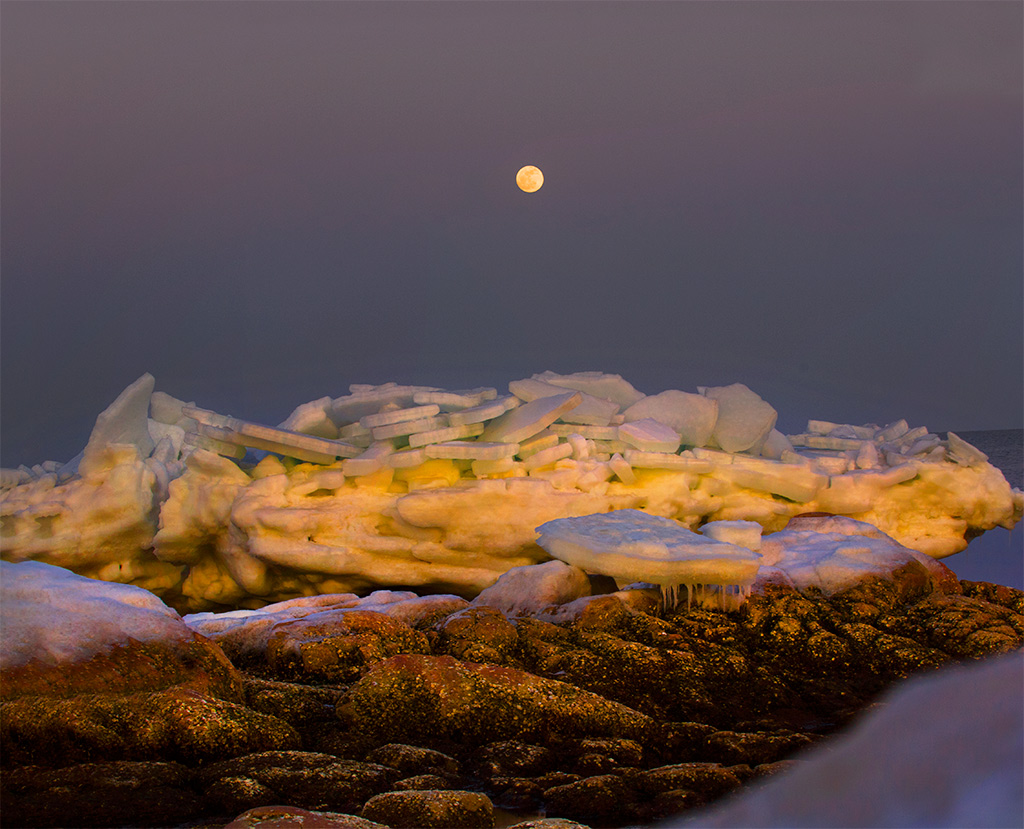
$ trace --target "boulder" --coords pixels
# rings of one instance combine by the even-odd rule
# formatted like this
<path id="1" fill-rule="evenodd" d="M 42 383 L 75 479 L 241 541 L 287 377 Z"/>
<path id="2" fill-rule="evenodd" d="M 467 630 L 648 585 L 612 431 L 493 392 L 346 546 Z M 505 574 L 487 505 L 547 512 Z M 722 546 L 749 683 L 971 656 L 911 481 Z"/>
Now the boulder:
<path id="1" fill-rule="evenodd" d="M 407 790 L 390 792 L 373 797 L 367 802 L 362 811 L 363 818 L 380 822 L 395 829 L 491 829 L 494 825 L 493 807 L 489 798 L 477 792 L 441 790 Z"/>
<path id="2" fill-rule="evenodd" d="M 175 762 L 116 761 L 76 765 L 55 769 L 27 766 L 5 771 L 0 788 L 2 792 L 4 825 L 43 827 L 163 826 L 183 823 L 202 815 L 205 804 L 193 787 L 193 771 Z"/>
<path id="3" fill-rule="evenodd" d="M 205 765 L 198 774 L 209 796 L 239 789 L 239 781 L 252 781 L 260 786 L 251 788 L 262 797 L 265 789 L 273 794 L 273 803 L 285 803 L 306 809 L 349 812 L 358 811 L 369 798 L 388 790 L 399 776 L 394 770 L 377 764 L 346 760 L 330 755 L 312 752 L 271 750 L 238 757 Z"/>
<path id="4" fill-rule="evenodd" d="M 3 697 L 0 730 L 5 764 L 62 764 L 102 759 L 203 761 L 276 746 L 297 746 L 298 735 L 288 723 L 245 707 L 243 679 L 218 646 L 189 629 L 178 615 L 153 595 L 137 587 L 88 579 L 38 561 L 16 564 L 2 563 L 0 618 L 4 632 L 0 658 Z"/>
<path id="5" fill-rule="evenodd" d="M 386 826 L 354 815 L 323 811 L 311 811 L 292 806 L 266 806 L 251 809 L 239 815 L 223 829 L 389 829 Z"/>
<path id="6" fill-rule="evenodd" d="M 399 655 L 376 664 L 349 691 L 337 713 L 351 727 L 373 741 L 431 741 L 445 739 L 465 745 L 478 745 L 503 739 L 531 740 L 562 736 L 639 736 L 650 730 L 652 720 L 634 710 L 568 684 L 506 667 L 460 662 L 448 656 Z"/>
<path id="7" fill-rule="evenodd" d="M 880 707 L 864 716 L 853 730 L 823 748 L 814 750 L 758 788 L 689 819 L 669 824 L 678 827 L 909 826 L 947 827 L 1019 825 L 1024 806 L 1024 657 L 1019 653 L 980 661 L 967 667 L 944 670 L 895 688 Z"/>

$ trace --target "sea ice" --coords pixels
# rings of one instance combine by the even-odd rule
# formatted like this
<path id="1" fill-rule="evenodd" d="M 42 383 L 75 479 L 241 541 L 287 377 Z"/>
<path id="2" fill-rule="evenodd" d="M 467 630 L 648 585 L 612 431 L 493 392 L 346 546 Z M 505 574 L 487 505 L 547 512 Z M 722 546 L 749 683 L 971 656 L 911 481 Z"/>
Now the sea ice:
<path id="1" fill-rule="evenodd" d="M 554 557 L 589 572 L 609 575 L 619 583 L 652 582 L 659 585 L 672 604 L 676 589 L 684 584 L 690 592 L 696 585 L 732 586 L 742 589 L 752 584 L 759 568 L 759 556 L 750 549 L 694 533 L 677 522 L 632 509 L 624 509 L 603 514 L 560 519 L 539 526 L 537 543 Z"/>
<path id="2" fill-rule="evenodd" d="M 338 427 L 331 418 L 332 400 L 328 395 L 319 399 L 299 406 L 280 424 L 278 428 L 289 431 L 330 439 L 338 439 Z"/>
<path id="3" fill-rule="evenodd" d="M 733 453 L 759 449 L 774 427 L 777 419 L 777 411 L 742 383 L 736 383 L 728 386 L 704 388 L 703 392 L 705 396 L 718 402 L 718 416 L 712 437 L 724 451 Z"/>
<path id="4" fill-rule="evenodd" d="M 449 415 L 449 423 L 453 426 L 472 424 L 489 421 L 497 418 L 520 405 L 520 400 L 512 395 L 506 395 L 483 403 L 477 406 L 454 412 Z"/>
<path id="5" fill-rule="evenodd" d="M 488 424 L 481 437 L 483 441 L 499 441 L 509 443 L 517 443 L 541 431 L 563 415 L 575 408 L 582 400 L 582 393 L 576 392 L 540 398 L 508 411 Z"/>
<path id="6" fill-rule="evenodd" d="M 645 396 L 618 374 L 607 374 L 596 371 L 579 372 L 565 375 L 547 371 L 533 375 L 533 379 L 542 381 L 552 385 L 587 393 L 596 397 L 606 399 L 616 403 L 619 408 L 626 409 Z"/>
<path id="7" fill-rule="evenodd" d="M 106 449 L 112 444 L 126 444 L 138 448 L 140 457 L 145 458 L 151 453 L 155 446 L 148 427 L 148 419 L 150 400 L 155 384 L 153 375 L 146 373 L 124 390 L 97 418 L 78 467 L 81 474 L 86 475 L 97 469 L 97 464 L 102 464 Z"/>
<path id="8" fill-rule="evenodd" d="M 617 403 L 603 398 L 599 398 L 584 392 L 579 392 L 581 400 L 565 417 L 569 422 L 597 426 L 608 426 L 613 415 L 617 413 L 619 408 Z M 509 391 L 525 402 L 530 402 L 547 397 L 557 396 L 565 394 L 565 388 L 534 379 L 523 379 L 523 380 L 509 382 Z"/>
<path id="9" fill-rule="evenodd" d="M 937 572 L 938 565 L 930 557 L 901 545 L 872 525 L 839 516 L 808 517 L 796 518 L 787 529 L 764 537 L 760 548 L 763 577 L 769 579 L 773 570 L 782 571 L 786 582 L 801 590 L 816 588 L 828 595 L 854 585 L 866 576 L 887 574 L 908 563 L 916 561 Z"/>
<path id="10" fill-rule="evenodd" d="M 743 385 L 704 390 L 706 397 L 674 390 L 645 398 L 619 376 L 585 372 L 574 375 L 541 374 L 515 384 L 556 393 L 527 402 L 486 388 L 454 393 L 428 386 L 352 386 L 350 396 L 304 403 L 276 428 L 220 414 L 153 390 L 145 376 L 131 385 L 98 420 L 86 465 L 51 461 L 0 472 L 0 551 L 6 560 L 39 559 L 94 577 L 138 584 L 172 596 L 190 609 L 403 584 L 474 595 L 511 567 L 542 562 L 548 556 L 535 542 L 535 527 L 549 520 L 633 508 L 680 521 L 691 530 L 716 521 L 756 521 L 768 534 L 782 529 L 793 516 L 821 510 L 873 523 L 904 545 L 938 558 L 964 549 L 967 537 L 995 526 L 1013 526 L 1024 511 L 1024 497 L 973 447 L 952 434 L 947 440 L 900 420 L 883 428 L 811 420 L 805 433 L 839 449 L 796 447 L 773 427 L 774 410 Z M 719 408 L 709 445 L 679 450 L 679 432 L 702 405 L 704 413 Z M 624 408 L 653 416 L 629 420 L 619 411 L 602 426 L 572 422 L 587 395 L 603 399 L 604 412 Z"/>
<path id="11" fill-rule="evenodd" d="M 681 443 L 686 446 L 705 446 L 712 436 L 718 416 L 718 401 L 706 396 L 675 390 L 667 390 L 658 394 L 645 397 L 624 411 L 625 422 L 629 422 L 650 418 L 667 425 L 680 435 Z"/>
<path id="12" fill-rule="evenodd" d="M 644 418 L 625 423 L 618 427 L 618 433 L 619 439 L 644 452 L 655 452 L 674 453 L 680 446 L 680 436 L 674 429 L 652 418 Z"/>

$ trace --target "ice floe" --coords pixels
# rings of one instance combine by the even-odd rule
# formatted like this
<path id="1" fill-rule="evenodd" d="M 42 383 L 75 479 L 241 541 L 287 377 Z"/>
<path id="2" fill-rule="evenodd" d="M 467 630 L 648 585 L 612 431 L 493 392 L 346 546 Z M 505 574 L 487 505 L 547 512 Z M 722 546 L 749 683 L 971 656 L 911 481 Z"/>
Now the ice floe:
<path id="1" fill-rule="evenodd" d="M 322 397 L 298 406 L 278 427 L 251 422 L 155 391 L 150 374 L 134 382 L 99 417 L 85 450 L 68 464 L 52 461 L 0 472 L 0 550 L 7 561 L 41 560 L 96 578 L 142 585 L 188 610 L 263 604 L 292 597 L 397 587 L 474 596 L 512 568 L 547 561 L 550 555 L 537 543 L 536 527 L 549 521 L 627 509 L 677 521 L 691 532 L 719 521 L 754 521 L 767 533 L 778 532 L 800 513 L 829 512 L 870 523 L 905 546 L 937 558 L 961 551 L 973 534 L 1020 520 L 1024 498 L 979 451 L 952 433 L 946 439 L 900 420 L 884 426 L 809 421 L 805 433 L 786 436 L 775 429 L 777 413 L 744 384 L 644 395 L 617 374 L 543 372 L 499 388 L 448 390 L 430 386 L 354 385 L 341 397 Z"/>
<path id="2" fill-rule="evenodd" d="M 553 557 L 588 572 L 611 576 L 617 583 L 650 582 L 660 587 L 667 604 L 675 606 L 679 589 L 685 586 L 689 604 L 695 587 L 713 585 L 721 595 L 723 607 L 727 596 L 743 598 L 758 573 L 760 557 L 751 548 L 716 539 L 713 534 L 696 534 L 675 521 L 631 509 L 624 509 L 603 514 L 554 520 L 538 527 L 538 543 Z"/>

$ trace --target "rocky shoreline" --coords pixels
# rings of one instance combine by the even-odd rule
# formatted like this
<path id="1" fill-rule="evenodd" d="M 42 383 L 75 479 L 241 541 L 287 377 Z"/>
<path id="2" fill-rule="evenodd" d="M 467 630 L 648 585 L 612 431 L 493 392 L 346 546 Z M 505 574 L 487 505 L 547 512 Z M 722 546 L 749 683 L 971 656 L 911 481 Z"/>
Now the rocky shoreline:
<path id="1" fill-rule="evenodd" d="M 315 597 L 317 612 L 277 622 L 258 637 L 201 636 L 191 631 L 155 642 L 134 640 L 76 663 L 40 659 L 4 672 L 1 716 L 3 827 L 118 826 L 188 827 L 293 826 L 490 827 L 523 818 L 525 826 L 623 827 L 688 813 L 788 767 L 801 752 L 872 709 L 881 693 L 908 676 L 1021 648 L 1024 642 L 1024 593 L 997 585 L 958 581 L 946 567 L 912 561 L 886 577 L 873 576 L 833 595 L 768 584 L 735 610 L 662 608 L 657 590 L 641 588 L 598 595 L 562 614 L 517 616 L 454 597 L 419 600 L 415 614 L 334 608 L 329 596 Z"/>

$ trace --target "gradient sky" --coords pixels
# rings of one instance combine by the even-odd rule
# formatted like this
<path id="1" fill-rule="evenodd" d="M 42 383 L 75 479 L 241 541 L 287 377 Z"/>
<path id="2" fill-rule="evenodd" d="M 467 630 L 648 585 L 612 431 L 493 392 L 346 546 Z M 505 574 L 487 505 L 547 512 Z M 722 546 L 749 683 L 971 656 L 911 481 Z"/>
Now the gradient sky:
<path id="1" fill-rule="evenodd" d="M 784 431 L 800 431 L 807 418 L 880 424 L 900 418 L 936 430 L 1012 428 L 1023 426 L 1022 93 L 1024 6 L 1018 2 L 24 2 L 4 0 L 0 14 L 2 225 L 0 420 L 3 466 L 70 458 L 84 445 L 97 413 L 146 370 L 164 392 L 237 417 L 276 424 L 307 399 L 345 394 L 350 383 L 413 382 L 452 388 L 499 385 L 544 369 L 617 371 L 646 392 L 744 381 L 777 408 Z M 528 195 L 515 188 L 515 172 L 529 162 L 545 171 L 544 189 Z"/>

